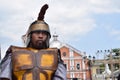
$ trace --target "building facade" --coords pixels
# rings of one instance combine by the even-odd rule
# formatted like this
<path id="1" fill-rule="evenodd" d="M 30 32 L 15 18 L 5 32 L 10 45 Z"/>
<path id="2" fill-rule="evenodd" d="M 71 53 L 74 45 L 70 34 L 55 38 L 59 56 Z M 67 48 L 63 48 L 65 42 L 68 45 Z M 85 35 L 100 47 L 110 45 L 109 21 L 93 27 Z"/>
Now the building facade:
<path id="1" fill-rule="evenodd" d="M 68 80 L 90 80 L 91 75 L 90 77 L 91 72 L 90 74 L 90 69 L 87 63 L 88 60 L 83 59 L 84 55 L 85 56 L 84 52 L 82 52 L 78 50 L 67 44 L 61 42 L 57 39 L 58 35 L 53 35 L 53 40 L 50 44 L 50 47 L 56 47 L 60 49 L 61 53 L 61 57 L 65 64 L 67 71 L 67 75 L 66 75 Z"/>

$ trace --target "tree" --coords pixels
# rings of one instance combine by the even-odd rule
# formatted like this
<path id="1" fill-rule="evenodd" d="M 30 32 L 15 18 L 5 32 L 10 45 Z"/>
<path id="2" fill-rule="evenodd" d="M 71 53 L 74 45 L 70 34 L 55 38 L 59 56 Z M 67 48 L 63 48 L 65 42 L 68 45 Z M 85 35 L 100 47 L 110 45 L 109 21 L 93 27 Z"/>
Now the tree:
<path id="1" fill-rule="evenodd" d="M 116 54 L 114 55 L 119 57 L 120 55 L 120 48 L 116 48 L 111 50 L 113 51 L 112 52 Z"/>
<path id="2" fill-rule="evenodd" d="M 112 49 L 112 53 L 114 53 L 113 58 L 113 59 L 120 60 L 120 48 L 114 48 L 116 49 Z M 120 68 L 120 67 L 119 63 L 115 63 L 114 65 L 115 69 L 116 70 Z"/>

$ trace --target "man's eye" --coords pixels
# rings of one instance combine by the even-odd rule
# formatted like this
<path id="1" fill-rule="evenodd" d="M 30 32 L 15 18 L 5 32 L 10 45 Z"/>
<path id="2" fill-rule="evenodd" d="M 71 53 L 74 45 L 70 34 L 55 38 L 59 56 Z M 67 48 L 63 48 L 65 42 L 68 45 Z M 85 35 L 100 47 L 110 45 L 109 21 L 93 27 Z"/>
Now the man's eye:
<path id="1" fill-rule="evenodd" d="M 47 32 L 42 32 L 42 34 L 47 35 Z"/>

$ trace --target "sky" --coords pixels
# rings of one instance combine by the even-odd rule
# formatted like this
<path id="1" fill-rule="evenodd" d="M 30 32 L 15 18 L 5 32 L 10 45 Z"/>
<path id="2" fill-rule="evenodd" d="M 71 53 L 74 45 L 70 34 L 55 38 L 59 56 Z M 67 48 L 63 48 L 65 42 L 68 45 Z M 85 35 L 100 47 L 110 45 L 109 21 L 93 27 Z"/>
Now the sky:
<path id="1" fill-rule="evenodd" d="M 5 55 L 5 51 L 9 48 L 10 45 L 20 46 L 24 46 L 22 41 L 21 36 L 25 34 L 30 24 L 37 19 L 40 9 L 44 4 L 48 4 L 49 6 L 48 10 L 46 11 L 45 18 L 44 20 L 49 24 L 52 36 L 55 33 L 57 33 L 59 37 L 58 38 L 61 42 L 66 43 L 77 49 L 82 52 L 86 52 L 87 55 L 96 56 L 97 49 L 98 50 L 105 50 L 117 48 L 120 48 L 120 1 L 118 0 L 10 0 L 10 2 L 7 1 L 9 0 L 0 0 L 0 41 L 2 57 Z M 101 57 L 102 53 L 99 53 L 100 55 Z M 51 38 L 51 42 L 52 40 L 54 38 Z"/>

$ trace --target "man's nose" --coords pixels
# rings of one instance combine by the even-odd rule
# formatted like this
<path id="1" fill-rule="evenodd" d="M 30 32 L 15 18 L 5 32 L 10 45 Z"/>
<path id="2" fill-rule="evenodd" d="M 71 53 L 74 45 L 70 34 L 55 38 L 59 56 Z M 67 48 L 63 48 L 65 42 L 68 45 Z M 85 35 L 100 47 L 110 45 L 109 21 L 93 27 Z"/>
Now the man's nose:
<path id="1" fill-rule="evenodd" d="M 41 33 L 39 33 L 38 36 L 39 38 L 43 38 L 43 34 Z"/>

